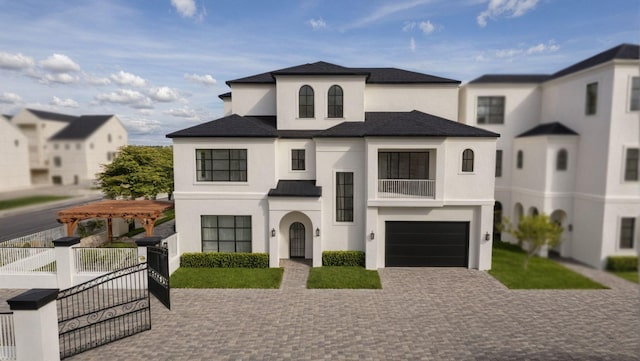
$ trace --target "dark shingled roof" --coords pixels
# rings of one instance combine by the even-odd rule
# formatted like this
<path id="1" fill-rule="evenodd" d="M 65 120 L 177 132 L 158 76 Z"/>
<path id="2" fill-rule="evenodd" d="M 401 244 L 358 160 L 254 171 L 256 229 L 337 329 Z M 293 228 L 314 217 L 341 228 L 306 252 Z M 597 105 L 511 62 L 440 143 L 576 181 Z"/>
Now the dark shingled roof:
<path id="1" fill-rule="evenodd" d="M 521 84 L 532 83 L 534 84 L 541 83 L 548 79 L 551 75 L 543 74 L 487 74 L 473 80 L 469 82 L 469 84 L 480 83 L 506 83 Z"/>
<path id="2" fill-rule="evenodd" d="M 320 197 L 322 194 L 322 187 L 318 187 L 315 180 L 279 180 L 276 188 L 269 191 L 267 196 L 276 197 Z"/>
<path id="3" fill-rule="evenodd" d="M 85 139 L 92 134 L 111 118 L 114 116 L 112 115 L 85 115 L 79 117 L 49 139 L 52 140 Z"/>
<path id="4" fill-rule="evenodd" d="M 228 116 L 171 133 L 165 136 L 169 138 L 194 137 L 270 137 L 274 138 L 277 137 L 276 126 L 276 116 L 241 116 L 234 114 Z"/>
<path id="5" fill-rule="evenodd" d="M 276 116 L 240 116 L 235 114 L 168 134 L 167 138 L 198 137 L 256 137 L 289 138 L 338 137 L 392 136 L 417 137 L 500 137 L 496 133 L 414 110 L 410 112 L 365 112 L 365 122 L 344 122 L 325 130 L 276 130 Z"/>
<path id="6" fill-rule="evenodd" d="M 559 122 L 554 122 L 550 123 L 544 123 L 537 126 L 517 136 L 518 137 L 524 137 L 544 135 L 578 135 L 578 133 Z"/>
<path id="7" fill-rule="evenodd" d="M 349 68 L 321 61 L 315 63 L 305 64 L 250 76 L 228 81 L 225 84 L 230 85 L 236 83 L 263 84 L 275 83 L 275 76 L 284 75 L 361 75 L 366 76 L 366 83 L 406 84 L 407 83 L 436 83 L 459 84 L 460 81 L 394 68 Z"/>
<path id="8" fill-rule="evenodd" d="M 226 98 L 230 98 L 232 97 L 232 93 L 231 92 L 228 92 L 218 95 L 219 98 L 223 100 Z"/>
<path id="9" fill-rule="evenodd" d="M 49 120 L 69 122 L 71 122 L 79 118 L 78 117 L 74 116 L 56 113 L 50 112 L 31 109 L 27 109 L 27 112 L 28 111 L 35 115 L 39 118 Z"/>
<path id="10" fill-rule="evenodd" d="M 554 79 L 586 69 L 615 59 L 623 59 L 640 60 L 640 46 L 635 44 L 622 44 L 595 55 L 587 59 L 568 67 L 553 74 L 551 78 Z"/>

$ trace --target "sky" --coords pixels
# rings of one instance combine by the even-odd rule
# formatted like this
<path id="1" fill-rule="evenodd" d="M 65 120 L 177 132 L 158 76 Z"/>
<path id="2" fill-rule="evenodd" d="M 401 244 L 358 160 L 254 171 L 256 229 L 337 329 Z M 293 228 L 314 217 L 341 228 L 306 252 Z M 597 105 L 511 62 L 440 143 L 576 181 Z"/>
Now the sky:
<path id="1" fill-rule="evenodd" d="M 12 115 L 24 107 L 73 115 L 116 114 L 129 131 L 129 143 L 140 145 L 168 145 L 170 141 L 165 134 L 221 117 L 224 108 L 218 95 L 230 91 L 225 81 L 320 60 L 348 67 L 395 67 L 467 82 L 484 74 L 495 73 L 552 73 L 621 43 L 640 43 L 640 1 L 631 0 L 326 0 L 0 0 L 0 113 Z"/>

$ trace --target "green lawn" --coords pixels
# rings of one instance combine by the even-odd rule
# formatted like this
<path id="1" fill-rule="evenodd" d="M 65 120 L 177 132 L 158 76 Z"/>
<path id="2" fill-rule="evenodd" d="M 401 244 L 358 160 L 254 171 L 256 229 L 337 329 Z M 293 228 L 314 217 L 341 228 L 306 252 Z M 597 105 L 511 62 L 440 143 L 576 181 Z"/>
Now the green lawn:
<path id="1" fill-rule="evenodd" d="M 371 270 L 367 270 L 362 267 L 352 266 L 354 267 L 338 266 L 325 266 L 321 267 L 311 268 L 307 283 L 307 288 L 328 289 L 382 289 L 381 282 L 377 271 Z"/>
<path id="2" fill-rule="evenodd" d="M 625 279 L 635 283 L 640 283 L 638 271 L 607 271 L 609 272 L 616 275 L 617 276 Z"/>
<path id="3" fill-rule="evenodd" d="M 283 268 L 261 268 L 257 269 L 243 268 L 179 268 L 171 275 L 170 284 L 172 288 L 250 288 L 273 289 L 279 288 L 281 283 L 283 272 Z"/>
<path id="4" fill-rule="evenodd" d="M 35 195 L 37 196 L 32 196 L 12 199 L 0 201 L 0 210 L 3 210 L 20 207 L 36 204 L 49 202 L 71 198 L 68 196 L 38 195 Z"/>
<path id="5" fill-rule="evenodd" d="M 494 242 L 492 268 L 489 273 L 510 289 L 601 289 L 608 288 L 568 269 L 554 261 L 549 259 L 537 257 L 532 257 L 529 263 L 528 268 L 525 272 L 523 265 L 525 254 L 518 246 L 500 242 Z"/>

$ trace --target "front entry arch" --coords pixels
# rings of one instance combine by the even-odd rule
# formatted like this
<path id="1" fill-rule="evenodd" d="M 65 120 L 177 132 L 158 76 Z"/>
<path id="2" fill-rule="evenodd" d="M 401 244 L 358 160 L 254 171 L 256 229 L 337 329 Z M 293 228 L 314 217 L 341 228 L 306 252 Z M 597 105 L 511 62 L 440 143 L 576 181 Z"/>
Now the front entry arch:
<path id="1" fill-rule="evenodd" d="M 305 258 L 305 226 L 299 222 L 295 222 L 290 225 L 289 231 L 290 258 Z"/>

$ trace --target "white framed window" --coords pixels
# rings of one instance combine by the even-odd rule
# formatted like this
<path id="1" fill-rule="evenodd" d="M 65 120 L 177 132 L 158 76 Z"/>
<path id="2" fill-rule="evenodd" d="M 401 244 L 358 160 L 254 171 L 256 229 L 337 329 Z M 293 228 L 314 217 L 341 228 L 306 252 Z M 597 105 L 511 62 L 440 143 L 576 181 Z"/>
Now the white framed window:
<path id="1" fill-rule="evenodd" d="M 496 161 L 495 166 L 496 164 L 495 173 L 495 177 L 502 177 L 503 161 L 503 151 L 499 149 L 497 150 L 496 151 Z"/>
<path id="2" fill-rule="evenodd" d="M 630 92 L 629 109 L 631 111 L 639 111 L 640 109 L 640 77 L 636 76 L 631 78 L 631 87 Z"/>
<path id="3" fill-rule="evenodd" d="M 622 217 L 620 224 L 619 241 L 619 245 L 618 243 L 620 249 L 635 249 L 635 227 L 636 219 L 631 217 Z"/>
<path id="4" fill-rule="evenodd" d="M 516 168 L 518 169 L 522 169 L 523 167 L 524 157 L 522 149 L 517 151 L 516 162 Z"/>
<path id="5" fill-rule="evenodd" d="M 568 153 L 566 149 L 560 149 L 557 154 L 556 159 L 556 170 L 561 171 L 566 171 L 568 167 Z"/>
<path id="6" fill-rule="evenodd" d="M 343 118 L 343 109 L 344 99 L 343 90 L 340 86 L 336 85 L 332 85 L 329 89 L 328 94 L 328 105 L 327 114 L 328 118 Z"/>
<path id="7" fill-rule="evenodd" d="M 291 169 L 295 171 L 303 171 L 307 168 L 306 167 L 305 161 L 306 163 L 305 154 L 305 149 L 292 149 L 291 152 Z"/>
<path id="8" fill-rule="evenodd" d="M 474 171 L 474 154 L 473 150 L 469 149 L 465 149 L 462 154 L 462 164 L 461 171 L 463 172 L 467 172 L 469 173 Z"/>
<path id="9" fill-rule="evenodd" d="M 339 171 L 335 173 L 335 200 L 336 222 L 345 222 L 354 223 L 354 172 L 347 172 Z"/>
<path id="10" fill-rule="evenodd" d="M 597 109 L 598 87 L 598 82 L 594 82 L 586 85 L 585 111 L 585 115 L 593 115 L 597 113 Z"/>
<path id="11" fill-rule="evenodd" d="M 251 216 L 225 215 L 201 215 L 201 230 L 202 252 L 231 252 L 233 253 L 242 252 L 252 253 L 252 231 Z"/>
<path id="12" fill-rule="evenodd" d="M 640 148 L 626 148 L 625 155 L 624 181 L 630 181 L 634 182 L 640 180 Z"/>
<path id="13" fill-rule="evenodd" d="M 247 149 L 196 149 L 196 177 L 197 181 L 210 182 L 247 182 Z"/>
<path id="14" fill-rule="evenodd" d="M 299 89 L 298 102 L 298 118 L 314 118 L 314 91 L 312 87 L 308 85 L 304 85 Z"/>
<path id="15" fill-rule="evenodd" d="M 505 102 L 505 96 L 479 96 L 477 100 L 477 124 L 504 124 Z"/>

